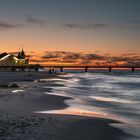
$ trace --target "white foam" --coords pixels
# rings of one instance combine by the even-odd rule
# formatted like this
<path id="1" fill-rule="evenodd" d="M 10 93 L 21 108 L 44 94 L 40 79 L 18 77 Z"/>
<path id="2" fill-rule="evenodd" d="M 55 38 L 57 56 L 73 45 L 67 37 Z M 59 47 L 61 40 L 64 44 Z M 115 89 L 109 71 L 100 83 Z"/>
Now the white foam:
<path id="1" fill-rule="evenodd" d="M 13 90 L 12 93 L 14 93 L 25 92 L 25 90 Z"/>

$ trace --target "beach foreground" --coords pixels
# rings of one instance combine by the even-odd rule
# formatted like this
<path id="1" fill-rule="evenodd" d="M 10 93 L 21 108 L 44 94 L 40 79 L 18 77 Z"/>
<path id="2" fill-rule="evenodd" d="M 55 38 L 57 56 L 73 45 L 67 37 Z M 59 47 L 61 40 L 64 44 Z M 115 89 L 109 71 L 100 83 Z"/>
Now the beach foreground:
<path id="1" fill-rule="evenodd" d="M 118 129 L 111 126 L 110 124 L 119 123 L 113 120 L 103 118 L 95 117 L 90 117 L 79 115 L 45 114 L 34 113 L 37 111 L 50 110 L 63 109 L 69 106 L 64 103 L 65 100 L 68 100 L 72 98 L 45 94 L 51 92 L 51 88 L 42 88 L 47 85 L 62 86 L 64 85 L 56 85 L 53 81 L 47 82 L 47 83 L 39 79 L 49 78 L 47 79 L 56 78 L 60 75 L 49 75 L 45 72 L 0 72 L 0 86 L 1 84 L 0 91 L 0 140 L 60 140 L 107 140 L 105 139 L 112 140 L 121 140 L 126 139 L 131 136 Z"/>

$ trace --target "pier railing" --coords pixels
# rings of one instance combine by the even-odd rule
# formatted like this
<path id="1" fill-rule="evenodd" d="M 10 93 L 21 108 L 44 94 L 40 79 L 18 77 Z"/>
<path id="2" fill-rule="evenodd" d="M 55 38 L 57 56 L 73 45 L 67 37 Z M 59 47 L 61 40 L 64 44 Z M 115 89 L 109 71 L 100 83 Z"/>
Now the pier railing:
<path id="1" fill-rule="evenodd" d="M 113 69 L 131 69 L 132 73 L 133 71 L 134 73 L 135 69 L 140 69 L 140 66 L 123 66 L 115 65 L 117 66 L 106 65 L 102 65 L 96 66 L 98 65 L 78 65 L 74 64 L 76 65 L 43 65 L 40 67 L 45 68 L 60 68 L 60 70 L 62 73 L 64 69 L 67 68 L 82 68 L 86 71 L 84 72 L 88 72 L 88 69 L 92 68 L 93 69 L 108 69 L 110 73 L 112 70 Z"/>
<path id="2" fill-rule="evenodd" d="M 123 66 L 115 65 L 117 66 L 105 65 L 98 65 L 100 66 L 94 65 L 75 65 L 77 64 L 73 65 L 46 65 L 33 64 L 29 64 L 25 65 L 17 65 L 11 66 L 13 65 L 9 66 L 0 66 L 0 69 L 10 69 L 12 71 L 16 71 L 18 69 L 19 71 L 32 70 L 38 71 L 39 68 L 45 69 L 44 68 L 52 69 L 59 68 L 62 73 L 64 69 L 69 68 L 78 69 L 76 68 L 84 69 L 86 73 L 87 71 L 88 73 L 88 70 L 92 68 L 93 69 L 108 69 L 109 73 L 110 71 L 111 73 L 112 69 L 130 69 L 133 73 L 135 70 L 136 69 L 140 69 L 140 66 Z"/>

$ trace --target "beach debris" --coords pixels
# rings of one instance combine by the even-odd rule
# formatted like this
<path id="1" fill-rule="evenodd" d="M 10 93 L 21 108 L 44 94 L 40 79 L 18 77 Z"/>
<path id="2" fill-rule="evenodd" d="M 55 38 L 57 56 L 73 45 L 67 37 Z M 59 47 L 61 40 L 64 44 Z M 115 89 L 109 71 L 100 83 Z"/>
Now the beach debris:
<path id="1" fill-rule="evenodd" d="M 1 85 L 0 83 L 0 87 L 3 88 L 19 88 L 18 84 L 14 83 L 11 84 L 7 83 L 2 83 Z"/>
<path id="2" fill-rule="evenodd" d="M 9 87 L 8 86 L 8 83 L 2 83 L 1 85 L 0 83 L 0 87 L 5 88 Z"/>
<path id="3" fill-rule="evenodd" d="M 16 84 L 14 83 L 8 86 L 11 88 L 18 88 L 20 87 Z"/>

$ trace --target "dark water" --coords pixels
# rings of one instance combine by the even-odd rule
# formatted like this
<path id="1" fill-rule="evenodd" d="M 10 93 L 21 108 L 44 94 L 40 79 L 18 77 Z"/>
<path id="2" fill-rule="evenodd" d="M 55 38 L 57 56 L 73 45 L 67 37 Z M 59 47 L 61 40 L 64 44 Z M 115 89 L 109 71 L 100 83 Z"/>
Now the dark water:
<path id="1" fill-rule="evenodd" d="M 69 105 L 70 105 L 70 108 L 80 110 L 94 112 L 101 114 L 105 117 L 110 118 L 121 121 L 123 123 L 121 124 L 112 124 L 116 127 L 118 127 L 125 131 L 138 137 L 139 137 L 139 138 L 135 138 L 136 140 L 140 139 L 140 86 L 140 71 L 136 71 L 135 73 L 131 73 L 130 71 L 117 71 L 117 70 L 110 73 L 106 71 L 83 73 L 85 72 L 70 71 L 66 71 L 71 73 L 66 75 L 62 75 L 62 78 L 56 79 L 56 83 L 60 83 L 66 85 L 63 87 L 53 87 L 53 94 L 69 96 L 74 98 L 74 100 L 69 100 L 65 102 Z"/>

